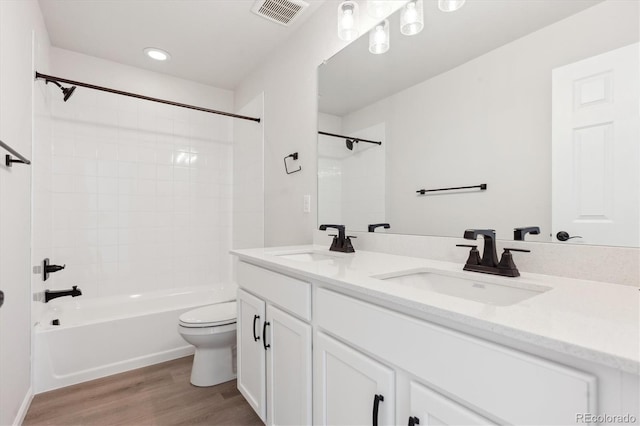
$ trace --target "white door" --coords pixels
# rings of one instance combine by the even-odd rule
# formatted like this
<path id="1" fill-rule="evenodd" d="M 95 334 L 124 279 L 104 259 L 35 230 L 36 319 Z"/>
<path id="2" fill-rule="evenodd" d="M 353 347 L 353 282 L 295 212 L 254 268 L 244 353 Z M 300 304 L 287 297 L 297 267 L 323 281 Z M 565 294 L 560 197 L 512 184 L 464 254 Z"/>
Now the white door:
<path id="1" fill-rule="evenodd" d="M 582 236 L 569 241 L 582 243 L 638 247 L 640 240 L 640 188 L 639 111 L 639 84 L 638 43 L 554 69 L 552 73 L 552 193 L 552 234 L 555 239 L 558 232 L 564 231 L 573 236 Z"/>
<path id="2" fill-rule="evenodd" d="M 395 390 L 393 370 L 319 331 L 314 338 L 314 425 L 394 425 Z"/>
<path id="3" fill-rule="evenodd" d="M 268 304 L 267 309 L 268 326 L 265 335 L 267 342 L 267 425 L 310 425 L 312 420 L 312 354 L 311 350 L 312 340 L 312 331 L 311 326 Z"/>
<path id="4" fill-rule="evenodd" d="M 238 290 L 237 305 L 238 312 L 237 319 L 237 387 L 250 405 L 262 420 L 266 422 L 266 373 L 265 369 L 266 363 L 265 350 L 263 346 L 264 336 L 262 335 L 265 318 L 265 302 L 258 298 L 240 289 Z"/>
<path id="5" fill-rule="evenodd" d="M 481 416 L 467 408 L 437 393 L 421 384 L 412 381 L 410 384 L 410 413 L 406 423 L 410 425 L 429 426 L 454 425 L 494 425 L 494 423 Z"/>

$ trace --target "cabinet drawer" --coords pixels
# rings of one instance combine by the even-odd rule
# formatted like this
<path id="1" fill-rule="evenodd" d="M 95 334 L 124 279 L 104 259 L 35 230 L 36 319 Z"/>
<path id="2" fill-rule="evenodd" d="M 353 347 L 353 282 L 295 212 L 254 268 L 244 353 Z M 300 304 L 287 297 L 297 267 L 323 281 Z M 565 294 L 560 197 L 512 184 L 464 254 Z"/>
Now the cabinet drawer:
<path id="1" fill-rule="evenodd" d="M 287 311 L 307 321 L 311 321 L 311 284 L 306 282 L 244 262 L 238 262 L 237 283 L 242 288 L 269 301 Z"/>
<path id="2" fill-rule="evenodd" d="M 315 318 L 319 326 L 353 344 L 407 371 L 477 411 L 511 424 L 574 424 L 576 413 L 595 412 L 596 379 L 592 376 L 551 362 L 482 340 L 324 289 L 318 289 L 315 300 Z"/>

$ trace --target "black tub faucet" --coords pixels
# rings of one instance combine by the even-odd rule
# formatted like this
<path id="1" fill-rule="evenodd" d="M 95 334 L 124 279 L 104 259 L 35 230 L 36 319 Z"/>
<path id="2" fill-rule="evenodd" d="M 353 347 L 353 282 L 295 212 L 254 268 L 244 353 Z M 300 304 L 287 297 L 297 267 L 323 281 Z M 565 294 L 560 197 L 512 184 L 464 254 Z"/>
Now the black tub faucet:
<path id="1" fill-rule="evenodd" d="M 524 241 L 525 239 L 525 235 L 529 233 L 529 234 L 536 235 L 540 234 L 540 228 L 537 226 L 533 226 L 529 227 L 524 227 L 514 228 L 514 240 L 519 241 Z"/>
<path id="2" fill-rule="evenodd" d="M 345 229 L 345 225 L 323 224 L 319 226 L 319 230 L 325 231 L 329 228 L 333 228 L 338 230 L 338 234 L 332 236 L 334 237 L 329 251 L 335 251 L 347 253 L 351 253 L 356 252 L 352 244 L 350 238 L 354 238 L 356 237 L 346 236 Z"/>
<path id="3" fill-rule="evenodd" d="M 59 297 L 68 296 L 76 297 L 82 295 L 82 291 L 76 287 L 78 286 L 73 286 L 71 290 L 63 290 L 59 291 L 45 290 L 45 303 L 47 303 L 51 300 Z"/>

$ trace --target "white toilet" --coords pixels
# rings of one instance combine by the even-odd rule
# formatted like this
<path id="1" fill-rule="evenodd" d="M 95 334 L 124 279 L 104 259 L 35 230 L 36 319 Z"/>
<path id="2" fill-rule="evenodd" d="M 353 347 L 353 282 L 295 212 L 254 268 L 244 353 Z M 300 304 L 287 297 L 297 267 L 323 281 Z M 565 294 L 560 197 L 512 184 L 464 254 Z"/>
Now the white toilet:
<path id="1" fill-rule="evenodd" d="M 178 331 L 185 340 L 196 347 L 190 382 L 194 385 L 201 387 L 211 386 L 235 379 L 236 375 L 236 362 L 235 358 L 236 338 L 236 301 L 231 301 L 207 306 L 186 312 L 179 317 Z"/>

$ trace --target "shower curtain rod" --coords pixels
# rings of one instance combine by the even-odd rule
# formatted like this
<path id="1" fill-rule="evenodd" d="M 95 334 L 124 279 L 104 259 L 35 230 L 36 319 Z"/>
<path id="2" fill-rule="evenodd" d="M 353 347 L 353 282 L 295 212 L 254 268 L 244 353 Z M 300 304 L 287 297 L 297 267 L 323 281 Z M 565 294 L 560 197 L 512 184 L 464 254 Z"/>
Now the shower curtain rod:
<path id="1" fill-rule="evenodd" d="M 383 143 L 380 141 L 375 141 L 354 137 L 337 134 L 320 131 L 318 131 L 318 134 L 330 136 L 338 138 L 348 139 L 356 141 L 370 143 L 380 145 Z"/>
<path id="2" fill-rule="evenodd" d="M 64 83 L 96 90 L 145 100 L 195 110 L 210 113 L 222 115 L 234 118 L 242 119 L 251 121 L 260 122 L 260 118 L 253 117 L 235 114 L 217 110 L 200 107 L 147 96 L 90 84 L 62 78 L 43 74 L 36 71 L 35 78 L 55 82 Z"/>

